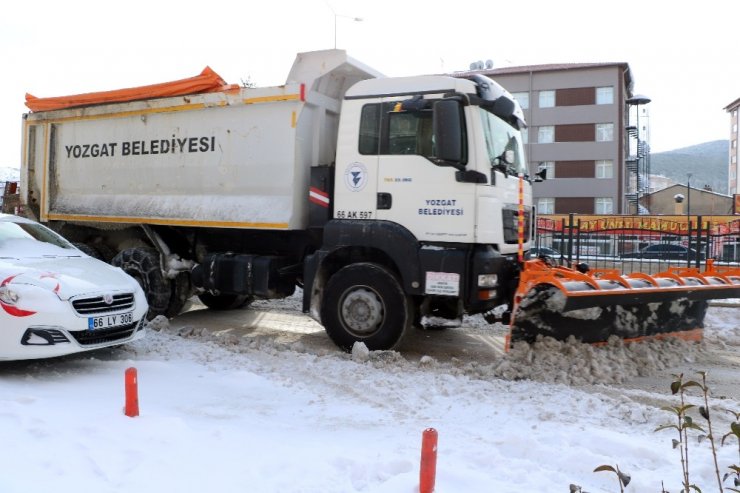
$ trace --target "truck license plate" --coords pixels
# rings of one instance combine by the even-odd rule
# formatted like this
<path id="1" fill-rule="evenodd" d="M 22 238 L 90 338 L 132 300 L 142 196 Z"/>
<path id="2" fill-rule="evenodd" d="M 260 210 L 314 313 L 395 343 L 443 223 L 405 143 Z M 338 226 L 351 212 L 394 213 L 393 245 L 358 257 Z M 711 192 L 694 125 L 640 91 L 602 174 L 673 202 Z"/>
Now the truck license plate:
<path id="1" fill-rule="evenodd" d="M 112 315 L 107 315 L 96 317 L 92 317 L 88 318 L 88 330 L 97 330 L 110 328 L 133 323 L 133 312 L 127 312 L 127 313 Z"/>

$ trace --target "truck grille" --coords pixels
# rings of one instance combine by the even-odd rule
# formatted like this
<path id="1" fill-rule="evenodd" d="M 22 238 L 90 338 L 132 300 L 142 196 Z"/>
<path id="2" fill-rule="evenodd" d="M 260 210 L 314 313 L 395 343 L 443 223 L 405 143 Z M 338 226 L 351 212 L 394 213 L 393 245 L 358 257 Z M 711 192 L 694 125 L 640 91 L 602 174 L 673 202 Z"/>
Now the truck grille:
<path id="1" fill-rule="evenodd" d="M 89 315 L 100 314 L 131 309 L 134 305 L 134 293 L 113 294 L 113 300 L 111 304 L 106 303 L 103 296 L 84 298 L 79 298 L 72 301 L 73 306 L 77 313 L 81 315 Z"/>
<path id="2" fill-rule="evenodd" d="M 78 331 L 70 331 L 70 333 L 80 345 L 85 346 L 99 345 L 129 338 L 137 331 L 138 326 L 143 324 L 143 320 L 127 325 L 107 329 Z"/>

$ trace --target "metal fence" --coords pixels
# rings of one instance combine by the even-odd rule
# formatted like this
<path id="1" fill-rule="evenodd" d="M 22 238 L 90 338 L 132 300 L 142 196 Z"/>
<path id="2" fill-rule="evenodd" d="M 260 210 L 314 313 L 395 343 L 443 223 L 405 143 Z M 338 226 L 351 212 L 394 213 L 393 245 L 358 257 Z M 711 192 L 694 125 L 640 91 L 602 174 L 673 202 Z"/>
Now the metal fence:
<path id="1" fill-rule="evenodd" d="M 538 218 L 536 244 L 538 248 L 548 247 L 558 251 L 561 256 L 557 261 L 568 265 L 583 263 L 598 269 L 613 268 L 625 273 L 638 272 L 653 273 L 666 270 L 670 267 L 705 267 L 707 259 L 714 259 L 716 265 L 740 266 L 740 216 L 720 216 L 683 218 L 655 216 L 583 216 L 571 214 L 565 217 L 555 218 L 544 216 Z"/>

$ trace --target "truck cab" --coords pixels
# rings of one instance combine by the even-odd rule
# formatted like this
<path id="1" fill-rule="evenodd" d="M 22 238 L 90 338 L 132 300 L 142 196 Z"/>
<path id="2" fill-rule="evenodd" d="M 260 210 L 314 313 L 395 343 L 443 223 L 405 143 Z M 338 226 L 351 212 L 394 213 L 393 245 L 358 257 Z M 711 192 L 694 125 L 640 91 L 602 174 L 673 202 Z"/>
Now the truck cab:
<path id="1" fill-rule="evenodd" d="M 504 119 L 486 104 L 490 101 L 477 96 L 478 86 L 472 81 L 447 77 L 423 76 L 394 79 L 370 79 L 356 84 L 346 93 L 340 124 L 336 164 L 335 219 L 374 219 L 402 224 L 421 242 L 492 244 L 502 254 L 517 253 L 517 237 L 500 225 L 511 225 L 513 217 L 503 211 L 515 210 L 518 203 L 518 173 L 527 173 L 520 129 L 525 125 L 518 105 L 512 105 Z M 527 183 L 525 202 L 531 203 L 531 189 Z"/>
<path id="2" fill-rule="evenodd" d="M 324 324 L 341 327 L 331 338 L 346 349 L 358 339 L 375 344 L 371 333 L 389 312 L 378 287 L 368 286 L 365 280 L 386 276 L 385 281 L 406 294 L 411 316 L 399 315 L 396 328 L 408 323 L 434 328 L 452 325 L 466 313 L 484 313 L 509 302 L 516 284 L 520 203 L 531 204 L 531 183 L 522 179 L 527 170 L 521 134 L 525 124 L 522 111 L 512 96 L 492 80 L 478 75 L 474 80 L 440 76 L 368 79 L 357 83 L 347 91 L 342 105 L 334 178 L 333 218 L 325 227 L 323 245 L 313 261 L 323 266 L 305 301 L 316 309 L 329 306 L 316 317 Z M 329 282 L 359 255 L 369 262 L 340 286 L 344 293 L 337 294 Z M 524 209 L 523 249 L 528 249 L 532 221 L 531 206 Z M 402 337 L 402 330 L 388 330 L 390 337 Z M 396 343 L 389 339 L 380 343 L 379 347 L 392 347 Z"/>

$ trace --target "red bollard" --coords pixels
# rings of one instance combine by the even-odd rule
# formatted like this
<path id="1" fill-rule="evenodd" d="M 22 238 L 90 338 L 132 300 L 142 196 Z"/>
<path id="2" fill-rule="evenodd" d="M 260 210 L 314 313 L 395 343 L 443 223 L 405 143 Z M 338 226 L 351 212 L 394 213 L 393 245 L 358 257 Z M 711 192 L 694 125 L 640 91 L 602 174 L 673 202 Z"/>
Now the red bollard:
<path id="1" fill-rule="evenodd" d="M 438 432 L 433 428 L 427 428 L 423 433 L 421 456 L 420 479 L 420 485 L 419 489 L 420 493 L 431 493 L 434 491 L 436 475 L 437 449 Z"/>
<path id="2" fill-rule="evenodd" d="M 125 407 L 124 411 L 126 416 L 131 417 L 139 416 L 138 388 L 137 373 L 136 368 L 130 367 L 125 372 Z"/>

